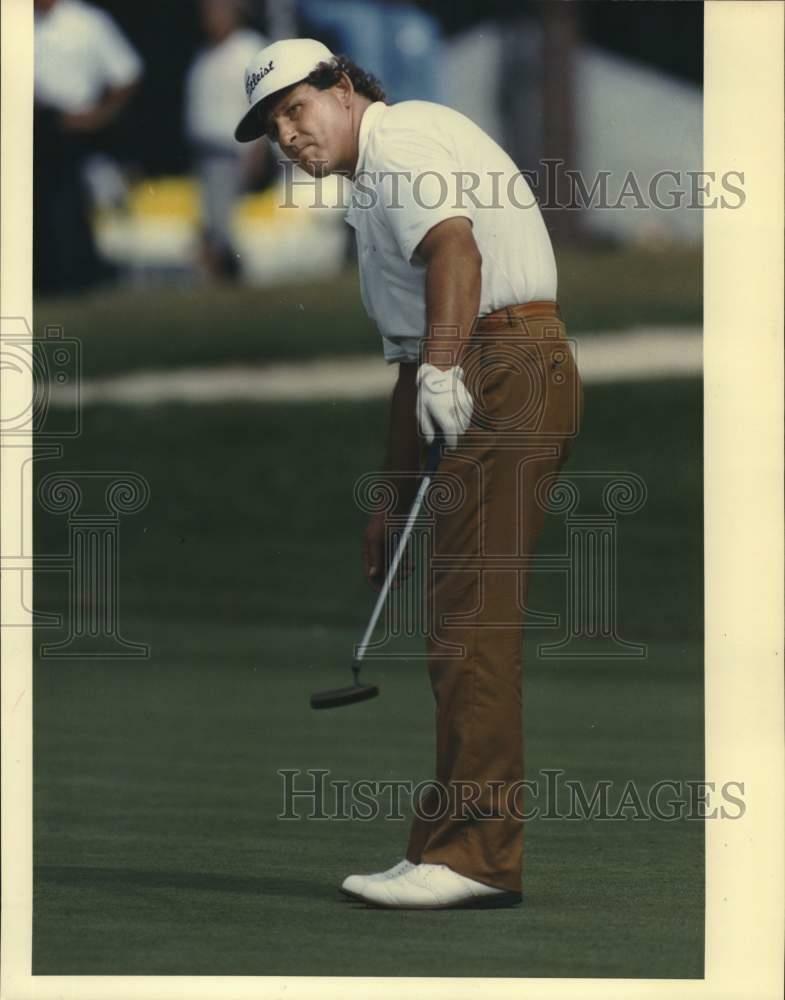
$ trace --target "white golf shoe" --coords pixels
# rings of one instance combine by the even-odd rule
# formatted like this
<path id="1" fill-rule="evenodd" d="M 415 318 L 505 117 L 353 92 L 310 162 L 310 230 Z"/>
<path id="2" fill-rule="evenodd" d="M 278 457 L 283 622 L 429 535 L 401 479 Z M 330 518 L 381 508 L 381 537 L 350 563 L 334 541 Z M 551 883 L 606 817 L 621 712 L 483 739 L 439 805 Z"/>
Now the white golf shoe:
<path id="1" fill-rule="evenodd" d="M 401 909 L 493 908 L 517 905 L 522 898 L 520 893 L 489 886 L 459 874 L 444 865 L 420 864 L 394 877 L 375 881 L 366 881 L 355 893 L 367 904 L 379 907 Z"/>
<path id="2" fill-rule="evenodd" d="M 412 863 L 405 859 L 385 871 L 366 875 L 349 875 L 343 882 L 340 888 L 341 892 L 354 898 L 362 899 L 362 890 L 366 884 L 395 878 L 415 868 Z"/>

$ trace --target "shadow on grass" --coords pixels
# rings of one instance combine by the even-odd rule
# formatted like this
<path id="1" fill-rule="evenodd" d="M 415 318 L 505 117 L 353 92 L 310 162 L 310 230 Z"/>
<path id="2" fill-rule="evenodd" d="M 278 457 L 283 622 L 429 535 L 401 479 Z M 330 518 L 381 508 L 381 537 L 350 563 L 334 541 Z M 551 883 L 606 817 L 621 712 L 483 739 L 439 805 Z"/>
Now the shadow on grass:
<path id="1" fill-rule="evenodd" d="M 287 877 L 265 876 L 264 878 L 203 872 L 141 870 L 116 867 L 102 867 L 59 865 L 40 865 L 35 867 L 34 878 L 37 886 L 43 883 L 89 888 L 96 888 L 108 885 L 121 885 L 153 889 L 157 888 L 256 895 L 298 897 L 312 899 L 316 896 L 333 898 L 338 890 L 333 883 L 320 883 L 314 879 L 294 879 Z"/>

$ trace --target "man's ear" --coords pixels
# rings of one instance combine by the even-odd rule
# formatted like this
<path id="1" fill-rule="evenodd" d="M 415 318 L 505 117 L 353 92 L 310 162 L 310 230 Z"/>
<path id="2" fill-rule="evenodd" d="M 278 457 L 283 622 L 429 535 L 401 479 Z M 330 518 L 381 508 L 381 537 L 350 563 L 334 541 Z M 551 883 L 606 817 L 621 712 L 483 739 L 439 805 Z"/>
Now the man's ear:
<path id="1" fill-rule="evenodd" d="M 344 106 L 349 107 L 351 103 L 354 93 L 354 87 L 352 81 L 346 73 L 342 72 L 339 81 L 334 85 L 339 94 L 341 101 Z"/>

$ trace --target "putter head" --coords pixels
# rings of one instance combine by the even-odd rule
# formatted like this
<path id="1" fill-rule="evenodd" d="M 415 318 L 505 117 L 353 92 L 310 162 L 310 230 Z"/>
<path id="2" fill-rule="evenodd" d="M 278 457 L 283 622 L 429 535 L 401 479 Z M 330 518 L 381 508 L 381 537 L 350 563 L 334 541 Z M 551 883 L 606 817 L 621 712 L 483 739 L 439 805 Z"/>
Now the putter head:
<path id="1" fill-rule="evenodd" d="M 310 702 L 312 709 L 321 709 L 338 707 L 371 699 L 379 695 L 379 688 L 375 685 L 369 685 L 357 683 L 343 688 L 333 689 L 315 693 L 311 697 Z"/>

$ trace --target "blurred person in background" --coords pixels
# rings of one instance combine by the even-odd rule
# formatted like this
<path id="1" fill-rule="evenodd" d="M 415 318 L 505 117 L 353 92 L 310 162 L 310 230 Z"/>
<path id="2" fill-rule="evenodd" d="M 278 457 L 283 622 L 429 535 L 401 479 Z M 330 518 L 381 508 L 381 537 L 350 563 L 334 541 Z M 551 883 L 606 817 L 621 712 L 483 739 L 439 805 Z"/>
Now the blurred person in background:
<path id="1" fill-rule="evenodd" d="M 78 0 L 35 0 L 34 141 L 34 290 L 42 294 L 76 292 L 94 286 L 111 275 L 111 269 L 97 254 L 90 221 L 90 206 L 82 170 L 95 136 L 113 122 L 128 104 L 143 74 L 142 60 L 108 14 Z"/>
<path id="2" fill-rule="evenodd" d="M 246 26 L 246 3 L 242 0 L 200 0 L 200 14 L 202 27 L 208 41 L 207 47 L 198 53 L 188 72 L 185 96 L 185 124 L 187 137 L 191 146 L 195 172 L 201 185 L 203 218 L 202 263 L 207 273 L 214 278 L 234 278 L 238 269 L 232 238 L 233 211 L 239 196 L 261 177 L 271 165 L 272 153 L 268 143 L 259 143 L 250 148 L 239 144 L 234 140 L 233 123 L 245 112 L 246 100 L 241 81 L 245 66 L 268 41 L 259 33 Z"/>
<path id="3" fill-rule="evenodd" d="M 296 11 L 301 35 L 319 39 L 335 51 L 343 52 L 356 63 L 384 79 L 386 90 L 393 102 L 414 99 L 437 101 L 442 99 L 440 64 L 442 53 L 441 26 L 433 15 L 408 2 L 380 2 L 376 0 L 332 0 L 328 3 L 318 0 L 298 0 Z"/>

